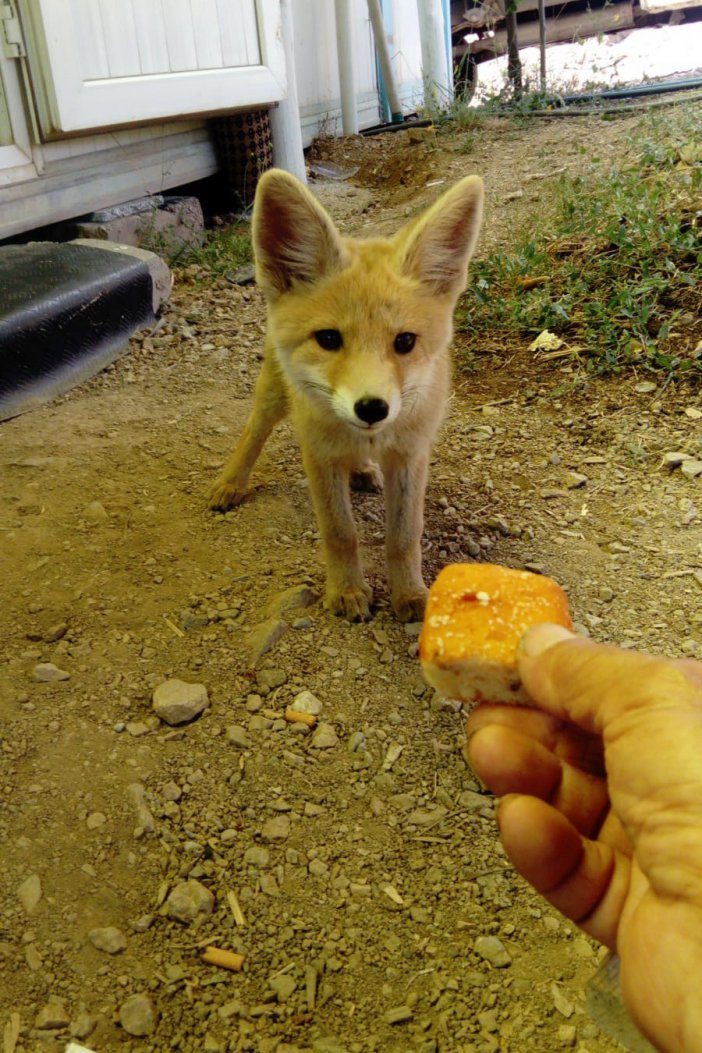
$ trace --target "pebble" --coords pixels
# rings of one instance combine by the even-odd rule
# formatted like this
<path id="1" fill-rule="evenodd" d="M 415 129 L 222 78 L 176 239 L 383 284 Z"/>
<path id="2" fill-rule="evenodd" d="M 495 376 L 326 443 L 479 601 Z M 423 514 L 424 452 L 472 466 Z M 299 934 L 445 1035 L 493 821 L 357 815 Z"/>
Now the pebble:
<path id="1" fill-rule="evenodd" d="M 563 1016 L 568 1019 L 572 1016 L 575 1011 L 575 1007 L 571 1001 L 564 995 L 562 988 L 556 983 L 551 984 L 551 992 L 555 1009 Z"/>
<path id="2" fill-rule="evenodd" d="M 36 1017 L 34 1026 L 39 1030 L 57 1030 L 65 1028 L 70 1024 L 70 1017 L 63 1005 L 58 1002 L 50 1002 L 39 1010 Z"/>
<path id="3" fill-rule="evenodd" d="M 340 743 L 336 731 L 332 725 L 324 722 L 318 725 L 312 737 L 310 744 L 311 748 L 320 750 L 335 748 Z"/>
<path id="4" fill-rule="evenodd" d="M 135 1037 L 144 1037 L 154 1032 L 158 1022 L 158 1011 L 147 994 L 136 994 L 126 999 L 120 1008 L 119 1013 L 119 1022 L 126 1032 Z"/>
<path id="5" fill-rule="evenodd" d="M 84 508 L 83 513 L 92 523 L 97 523 L 106 521 L 109 517 L 107 512 L 102 503 L 98 501 L 91 502 Z"/>
<path id="6" fill-rule="evenodd" d="M 102 813 L 97 811 L 91 813 L 87 816 L 86 823 L 88 829 L 93 830 L 97 829 L 104 825 L 107 821 L 107 817 Z"/>
<path id="7" fill-rule="evenodd" d="M 66 671 L 59 668 L 54 663 L 39 663 L 33 667 L 33 676 L 36 681 L 49 683 L 69 680 L 71 674 Z"/>
<path id="8" fill-rule="evenodd" d="M 702 460 L 688 459 L 681 464 L 681 473 L 688 478 L 692 479 L 702 475 Z"/>
<path id="9" fill-rule="evenodd" d="M 409 1005 L 405 1004 L 387 1010 L 384 1014 L 384 1019 L 386 1023 L 393 1025 L 399 1024 L 410 1020 L 413 1016 L 413 1010 Z"/>
<path id="10" fill-rule="evenodd" d="M 284 634 L 288 627 L 288 623 L 279 617 L 272 617 L 255 626 L 247 636 L 246 645 L 250 665 L 255 665 L 260 658 L 271 650 Z"/>
<path id="11" fill-rule="evenodd" d="M 261 835 L 264 841 L 268 843 L 280 843 L 286 840 L 290 834 L 291 822 L 290 817 L 284 813 L 266 821 L 263 826 L 261 831 Z"/>
<path id="12" fill-rule="evenodd" d="M 294 698 L 290 708 L 297 712 L 302 712 L 317 716 L 321 713 L 323 706 L 320 700 L 308 689 L 297 694 Z"/>
<path id="13" fill-rule="evenodd" d="M 296 980 L 289 973 L 285 973 L 272 977 L 269 981 L 269 985 L 276 995 L 277 1001 L 281 1003 L 287 1001 L 296 989 L 297 985 Z"/>
<path id="14" fill-rule="evenodd" d="M 664 466 L 672 469 L 680 466 L 687 460 L 691 460 L 691 455 L 682 451 L 673 451 L 671 452 L 666 452 L 663 456 L 662 462 Z"/>
<path id="15" fill-rule="evenodd" d="M 113 926 L 92 929 L 88 934 L 88 938 L 94 947 L 111 955 L 120 953 L 127 948 L 127 941 L 125 935 L 117 928 Z"/>
<path id="16" fill-rule="evenodd" d="M 35 873 L 26 878 L 19 886 L 17 890 L 17 895 L 23 908 L 28 915 L 33 914 L 41 899 L 42 895 L 42 886 L 40 877 Z"/>
<path id="17" fill-rule="evenodd" d="M 473 947 L 474 951 L 482 958 L 488 962 L 495 968 L 504 968 L 509 966 L 513 959 L 500 939 L 494 936 L 481 936 L 476 938 Z"/>
<path id="18" fill-rule="evenodd" d="M 246 850 L 244 854 L 244 862 L 252 866 L 260 868 L 264 868 L 270 865 L 270 853 L 265 847 L 254 845 Z"/>
<path id="19" fill-rule="evenodd" d="M 242 749 L 250 747 L 251 741 L 245 728 L 239 725 L 233 725 L 226 728 L 226 738 L 228 742 L 237 747 Z"/>
<path id="20" fill-rule="evenodd" d="M 179 725 L 193 720 L 205 710 L 209 702 L 207 689 L 204 685 L 195 683 L 188 683 L 178 679 L 169 679 L 158 686 L 155 690 L 153 696 L 153 708 L 159 718 L 169 725 Z"/>
<path id="21" fill-rule="evenodd" d="M 283 669 L 276 667 L 267 667 L 258 671 L 256 679 L 258 690 L 264 694 L 268 692 L 284 685 L 287 681 L 287 673 Z"/>
<path id="22" fill-rule="evenodd" d="M 308 585 L 303 584 L 291 587 L 277 594 L 268 604 L 265 613 L 269 619 L 280 618 L 283 614 L 293 610 L 304 609 L 313 605 L 319 600 L 319 595 Z"/>
<path id="23" fill-rule="evenodd" d="M 176 885 L 169 894 L 165 904 L 167 915 L 176 920 L 188 924 L 210 915 L 214 908 L 214 895 L 203 885 L 195 879 L 191 878 Z"/>

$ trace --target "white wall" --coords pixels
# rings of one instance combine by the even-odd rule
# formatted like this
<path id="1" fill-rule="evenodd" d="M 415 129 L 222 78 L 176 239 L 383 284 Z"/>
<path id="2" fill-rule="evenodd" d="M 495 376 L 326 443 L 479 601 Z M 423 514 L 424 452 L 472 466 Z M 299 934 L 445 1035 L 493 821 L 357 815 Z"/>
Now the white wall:
<path id="1" fill-rule="evenodd" d="M 294 48 L 299 99 L 304 145 L 308 144 L 318 133 L 341 134 L 339 87 L 334 6 L 331 0 L 293 0 Z M 383 0 L 384 9 L 389 7 L 388 19 L 393 29 L 390 45 L 391 58 L 401 99 L 406 112 L 414 110 L 421 100 L 421 54 L 416 5 L 402 0 Z M 361 129 L 379 123 L 382 118 L 379 98 L 373 38 L 366 0 L 352 0 L 353 32 L 352 46 L 355 66 L 359 121 Z"/>

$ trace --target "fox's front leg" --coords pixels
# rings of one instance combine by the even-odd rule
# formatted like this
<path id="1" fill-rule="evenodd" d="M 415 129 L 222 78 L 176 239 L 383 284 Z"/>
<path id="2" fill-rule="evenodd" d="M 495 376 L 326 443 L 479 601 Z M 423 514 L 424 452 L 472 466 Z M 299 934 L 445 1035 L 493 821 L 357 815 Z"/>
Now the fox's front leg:
<path id="1" fill-rule="evenodd" d="M 372 591 L 364 579 L 359 550 L 359 545 L 351 507 L 348 467 L 324 460 L 316 455 L 314 451 L 303 445 L 303 459 L 315 512 L 324 548 L 327 580 L 326 585 L 325 606 L 333 613 L 353 621 L 369 620 Z"/>
<path id="2" fill-rule="evenodd" d="M 424 502 L 428 471 L 428 460 L 426 456 L 419 456 L 409 460 L 391 458 L 383 466 L 386 501 L 386 551 L 387 571 L 392 605 L 398 619 L 404 622 L 423 620 L 427 591 L 422 575 L 421 544 Z"/>
<path id="3" fill-rule="evenodd" d="M 255 387 L 254 405 L 240 438 L 235 448 L 210 492 L 208 505 L 213 509 L 225 510 L 240 503 L 245 496 L 251 471 L 272 429 L 286 414 L 288 407 L 287 394 L 279 368 L 271 353 L 267 353 Z"/>

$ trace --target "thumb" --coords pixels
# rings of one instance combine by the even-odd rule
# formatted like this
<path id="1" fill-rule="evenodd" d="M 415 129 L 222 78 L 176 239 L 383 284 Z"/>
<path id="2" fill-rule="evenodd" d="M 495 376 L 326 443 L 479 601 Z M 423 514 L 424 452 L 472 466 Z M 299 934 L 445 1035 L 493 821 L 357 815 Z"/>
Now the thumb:
<path id="1" fill-rule="evenodd" d="M 542 624 L 527 633 L 520 644 L 519 671 L 527 692 L 538 706 L 555 717 L 572 722 L 588 732 L 599 734 L 616 718 L 640 709 L 667 709 L 684 701 L 699 707 L 699 691 L 681 663 L 596 643 L 574 635 L 559 625 Z"/>

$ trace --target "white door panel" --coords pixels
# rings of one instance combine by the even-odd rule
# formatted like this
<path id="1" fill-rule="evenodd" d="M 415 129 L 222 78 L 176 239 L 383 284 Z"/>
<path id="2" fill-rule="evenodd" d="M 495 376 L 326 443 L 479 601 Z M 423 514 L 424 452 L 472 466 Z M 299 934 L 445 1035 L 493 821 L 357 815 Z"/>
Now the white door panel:
<path id="1" fill-rule="evenodd" d="M 285 97 L 285 67 L 280 33 L 279 0 L 23 0 L 22 12 L 28 33 L 29 54 L 35 84 L 42 86 L 38 96 L 41 124 L 46 135 L 201 113 L 264 106 Z"/>

